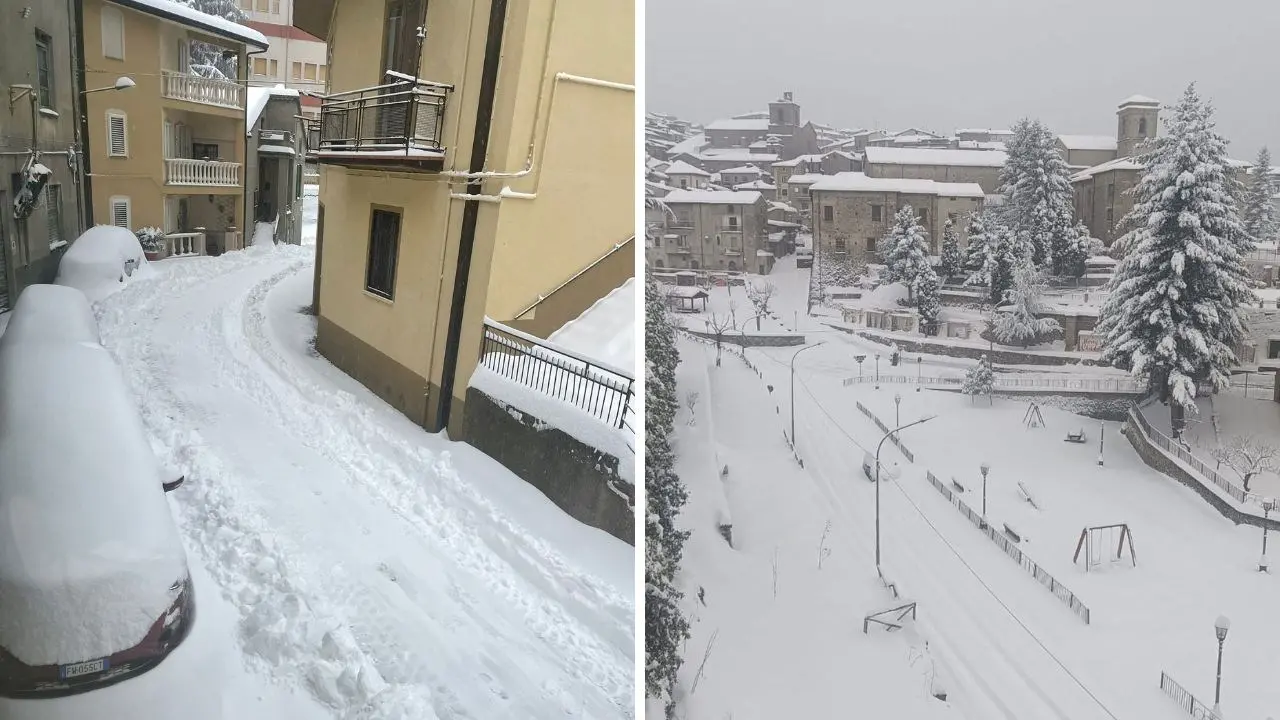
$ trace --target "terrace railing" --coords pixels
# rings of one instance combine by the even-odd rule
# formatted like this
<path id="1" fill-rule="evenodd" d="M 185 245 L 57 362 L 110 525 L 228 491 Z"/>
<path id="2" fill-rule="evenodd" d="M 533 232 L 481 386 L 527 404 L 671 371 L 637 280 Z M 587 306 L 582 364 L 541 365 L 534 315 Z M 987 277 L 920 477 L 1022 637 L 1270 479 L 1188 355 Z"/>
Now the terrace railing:
<path id="1" fill-rule="evenodd" d="M 442 150 L 441 137 L 446 101 L 452 86 L 421 81 L 397 80 L 391 83 L 327 96 L 322 103 L 318 146 L 319 152 L 359 152 L 413 155 L 417 152 L 438 152 Z"/>
<path id="2" fill-rule="evenodd" d="M 185 73 L 163 70 L 161 74 L 162 80 L 162 93 L 164 97 L 186 101 L 242 110 L 245 106 L 245 88 L 238 83 L 212 78 L 207 78 Z"/>
<path id="3" fill-rule="evenodd" d="M 632 403 L 635 390 L 635 379 L 622 371 L 592 360 L 505 325 L 487 319 L 484 324 L 480 363 L 493 372 L 556 399 L 566 402 L 615 427 L 634 431 Z"/>
<path id="4" fill-rule="evenodd" d="M 1221 715 L 1195 697 L 1176 682 L 1166 672 L 1161 672 L 1160 689 L 1191 717 L 1197 720 L 1221 720 Z"/>
<path id="5" fill-rule="evenodd" d="M 1224 477 L 1211 467 L 1195 456 L 1190 450 L 1153 427 L 1144 415 L 1140 405 L 1134 404 L 1129 408 L 1130 423 L 1137 426 L 1150 442 L 1168 454 L 1188 465 L 1195 471 L 1232 497 L 1237 502 L 1241 504 L 1259 503 L 1260 499 L 1258 495 L 1246 491 L 1239 485 Z"/>

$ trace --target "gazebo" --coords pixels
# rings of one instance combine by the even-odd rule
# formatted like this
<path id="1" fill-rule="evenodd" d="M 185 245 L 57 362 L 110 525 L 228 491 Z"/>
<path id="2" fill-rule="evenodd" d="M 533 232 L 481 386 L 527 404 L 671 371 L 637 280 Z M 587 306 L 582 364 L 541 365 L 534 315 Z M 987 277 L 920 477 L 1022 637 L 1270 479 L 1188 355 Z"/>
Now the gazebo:
<path id="1" fill-rule="evenodd" d="M 689 313 L 705 311 L 709 295 L 705 290 L 692 286 L 677 286 L 668 288 L 667 295 L 669 305 L 678 312 L 685 312 Z M 701 308 L 694 306 L 697 301 L 701 301 Z"/>

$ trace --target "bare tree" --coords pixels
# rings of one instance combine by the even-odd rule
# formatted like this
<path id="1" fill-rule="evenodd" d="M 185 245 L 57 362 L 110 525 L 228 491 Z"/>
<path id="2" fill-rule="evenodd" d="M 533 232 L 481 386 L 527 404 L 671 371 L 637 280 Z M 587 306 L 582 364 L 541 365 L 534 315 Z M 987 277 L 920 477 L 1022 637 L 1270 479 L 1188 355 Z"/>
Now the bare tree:
<path id="1" fill-rule="evenodd" d="M 721 359 L 722 345 L 725 333 L 733 327 L 732 317 L 726 317 L 713 312 L 708 320 L 705 321 L 709 332 L 713 337 L 716 350 L 716 365 L 718 368 L 721 364 Z"/>
<path id="2" fill-rule="evenodd" d="M 1242 479 L 1245 492 L 1250 492 L 1250 481 L 1259 474 L 1277 469 L 1276 459 L 1280 452 L 1280 448 L 1250 435 L 1229 437 L 1225 443 L 1214 449 L 1213 454 L 1214 459 L 1235 471 Z"/>
<path id="3" fill-rule="evenodd" d="M 696 424 L 695 410 L 699 399 L 699 392 L 690 390 L 685 397 L 685 402 L 690 414 L 688 425 L 692 426 Z"/>
<path id="4" fill-rule="evenodd" d="M 760 331 L 760 316 L 768 313 L 768 308 L 771 298 L 775 295 L 777 290 L 776 286 L 772 283 L 766 281 L 764 282 L 750 284 L 747 288 L 747 295 L 756 308 L 757 312 L 756 318 L 757 331 Z"/>

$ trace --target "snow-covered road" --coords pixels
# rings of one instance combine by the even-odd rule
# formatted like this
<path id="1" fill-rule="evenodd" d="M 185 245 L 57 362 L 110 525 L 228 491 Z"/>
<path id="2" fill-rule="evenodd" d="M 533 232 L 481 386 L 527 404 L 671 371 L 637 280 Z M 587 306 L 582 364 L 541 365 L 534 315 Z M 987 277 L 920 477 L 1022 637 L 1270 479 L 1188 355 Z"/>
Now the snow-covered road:
<path id="1" fill-rule="evenodd" d="M 236 610 L 239 640 L 252 666 L 279 681 L 304 688 L 337 717 L 378 719 L 631 717 L 634 703 L 633 548 L 565 516 L 539 493 L 472 448 L 427 434 L 308 349 L 315 320 L 302 312 L 310 300 L 314 248 L 283 246 L 162 264 L 159 279 L 133 284 L 98 305 L 103 341 L 124 368 L 161 458 L 187 474 L 187 484 L 173 496 L 194 563 L 201 563 Z"/>

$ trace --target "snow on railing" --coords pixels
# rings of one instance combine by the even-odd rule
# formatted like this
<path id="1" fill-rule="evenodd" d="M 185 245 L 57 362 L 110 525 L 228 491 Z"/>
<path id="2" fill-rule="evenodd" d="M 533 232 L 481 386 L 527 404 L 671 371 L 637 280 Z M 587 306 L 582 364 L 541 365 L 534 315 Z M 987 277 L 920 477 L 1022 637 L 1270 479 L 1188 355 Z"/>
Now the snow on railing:
<path id="1" fill-rule="evenodd" d="M 177 158 L 165 159 L 166 175 L 166 184 L 173 185 L 240 187 L 240 163 Z"/>
<path id="2" fill-rule="evenodd" d="M 1161 671 L 1160 689 L 1190 716 L 1196 720 L 1221 720 L 1221 715 L 1195 697 L 1169 676 L 1166 672 Z"/>
<path id="3" fill-rule="evenodd" d="M 1245 491 L 1242 487 L 1224 477 L 1200 460 L 1187 448 L 1153 427 L 1143 414 L 1140 405 L 1136 403 L 1129 410 L 1131 424 L 1136 425 L 1151 443 L 1182 462 L 1224 491 L 1240 504 L 1260 504 L 1260 498 L 1257 494 Z"/>
<path id="4" fill-rule="evenodd" d="M 162 71 L 162 94 L 168 98 L 243 110 L 245 106 L 245 89 L 237 83 L 170 71 Z"/>

